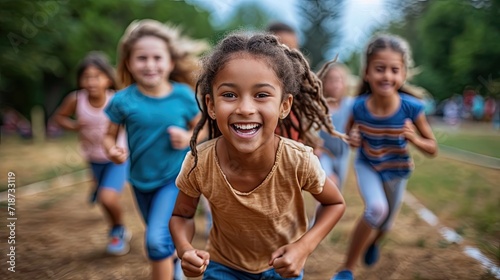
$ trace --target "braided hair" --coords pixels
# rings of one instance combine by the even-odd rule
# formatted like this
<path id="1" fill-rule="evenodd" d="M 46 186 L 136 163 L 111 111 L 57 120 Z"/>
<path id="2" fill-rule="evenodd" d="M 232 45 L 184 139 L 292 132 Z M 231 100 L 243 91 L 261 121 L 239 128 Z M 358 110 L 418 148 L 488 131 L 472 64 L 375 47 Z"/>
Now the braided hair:
<path id="1" fill-rule="evenodd" d="M 320 129 L 324 129 L 331 134 L 342 138 L 346 137 L 334 129 L 328 114 L 328 108 L 322 93 L 322 83 L 310 69 L 307 61 L 300 51 L 289 48 L 279 42 L 276 36 L 269 34 L 253 34 L 235 33 L 227 36 L 214 48 L 210 54 L 202 59 L 202 69 L 196 85 L 196 92 L 198 104 L 202 113 L 201 119 L 194 129 L 190 145 L 192 154 L 195 158 L 195 167 L 197 163 L 197 152 L 196 147 L 198 134 L 208 121 L 208 138 L 212 139 L 221 136 L 216 120 L 209 118 L 205 96 L 209 95 L 213 99 L 213 83 L 219 71 L 232 59 L 242 54 L 248 54 L 262 60 L 274 71 L 282 86 L 283 91 L 282 100 L 284 100 L 287 94 L 292 94 L 294 98 L 291 110 L 298 121 L 292 121 L 290 114 L 278 123 L 279 129 L 291 135 L 292 129 L 298 131 L 300 140 L 306 144 L 315 147 L 321 141 L 316 131 Z"/>

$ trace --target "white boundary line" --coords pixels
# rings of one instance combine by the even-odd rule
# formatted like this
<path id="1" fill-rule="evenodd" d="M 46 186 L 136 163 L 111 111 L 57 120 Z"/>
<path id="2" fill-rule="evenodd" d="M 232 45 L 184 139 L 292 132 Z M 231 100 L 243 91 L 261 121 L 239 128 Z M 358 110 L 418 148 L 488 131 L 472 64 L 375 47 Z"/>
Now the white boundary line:
<path id="1" fill-rule="evenodd" d="M 16 190 L 24 195 L 30 195 L 43 192 L 49 189 L 65 187 L 84 182 L 90 181 L 92 179 L 88 175 L 88 169 L 83 170 L 67 174 L 48 180 L 42 181 L 25 186 Z M 419 217 L 433 227 L 437 227 L 440 234 L 449 242 L 459 244 L 463 241 L 462 237 L 452 229 L 441 225 L 438 218 L 428 209 L 415 198 L 410 192 L 405 191 L 404 201 L 412 210 L 416 212 Z M 468 256 L 476 260 L 491 273 L 492 273 L 495 278 L 500 279 L 500 267 L 496 266 L 495 263 L 488 258 L 477 248 L 470 246 L 465 246 L 463 252 Z M 8 196 L 8 191 L 0 192 L 0 202 L 6 201 Z"/>
<path id="2" fill-rule="evenodd" d="M 411 209 L 417 213 L 419 217 L 433 227 L 437 227 L 439 232 L 448 242 L 453 243 L 459 244 L 464 240 L 461 236 L 452 229 L 441 225 L 438 218 L 429 210 L 424 206 L 410 193 L 406 190 L 404 198 L 404 201 Z M 495 263 L 483 254 L 482 254 L 480 250 L 474 247 L 470 246 L 464 246 L 463 252 L 468 256 L 476 260 L 492 274 L 495 278 L 500 279 L 500 267 L 496 266 Z"/>
<path id="3" fill-rule="evenodd" d="M 41 181 L 27 185 L 18 187 L 15 194 L 17 198 L 22 195 L 31 195 L 42 192 L 52 189 L 64 187 L 69 186 L 80 183 L 86 182 L 91 180 L 91 177 L 89 175 L 89 169 L 85 169 L 76 172 L 70 173 L 63 175 L 50 179 Z M 8 195 L 8 191 L 0 192 L 0 202 L 7 201 Z"/>

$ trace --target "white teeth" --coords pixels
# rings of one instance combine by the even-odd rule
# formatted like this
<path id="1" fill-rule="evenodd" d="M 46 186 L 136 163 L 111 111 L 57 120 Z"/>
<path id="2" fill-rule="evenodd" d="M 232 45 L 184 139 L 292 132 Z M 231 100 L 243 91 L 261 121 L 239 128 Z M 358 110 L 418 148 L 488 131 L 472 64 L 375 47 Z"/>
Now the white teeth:
<path id="1" fill-rule="evenodd" d="M 260 125 L 256 124 L 234 124 L 234 125 L 237 129 L 248 130 L 257 128 Z"/>

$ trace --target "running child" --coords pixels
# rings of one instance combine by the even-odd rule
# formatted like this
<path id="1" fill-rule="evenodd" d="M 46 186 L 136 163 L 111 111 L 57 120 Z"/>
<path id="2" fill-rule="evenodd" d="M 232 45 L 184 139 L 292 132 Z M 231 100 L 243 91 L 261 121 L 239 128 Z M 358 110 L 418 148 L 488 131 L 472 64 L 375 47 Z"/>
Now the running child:
<path id="1" fill-rule="evenodd" d="M 95 183 L 93 187 L 90 199 L 91 203 L 99 202 L 107 213 L 110 224 L 109 241 L 106 251 L 113 255 L 122 255 L 128 253 L 131 233 L 125 230 L 122 215 L 122 210 L 120 198 L 126 179 L 126 174 L 129 162 L 124 161 L 119 164 L 114 163 L 107 157 L 103 143 L 109 121 L 103 110 L 113 95 L 116 88 L 115 73 L 106 56 L 99 52 L 90 52 L 80 63 L 77 70 L 77 82 L 80 89 L 69 94 L 57 110 L 53 119 L 63 128 L 70 130 L 78 131 L 80 144 L 83 155 L 90 165 Z M 121 146 L 125 146 L 126 142 L 124 131 L 117 131 L 117 141 Z M 73 115 L 77 119 L 71 119 Z"/>
<path id="2" fill-rule="evenodd" d="M 328 62 L 322 67 L 318 73 L 318 77 L 322 80 L 323 86 L 323 95 L 327 101 L 328 107 L 332 122 L 336 130 L 344 134 L 347 122 L 351 115 L 354 99 L 348 95 L 349 87 L 349 69 L 343 64 L 339 63 L 335 60 Z M 341 191 L 347 175 L 349 161 L 350 149 L 348 143 L 337 137 L 334 137 L 326 131 L 323 130 L 319 132 L 323 142 L 319 157 L 321 164 L 325 171 L 327 176 L 334 181 Z"/>
<path id="3" fill-rule="evenodd" d="M 369 266 L 377 262 L 379 258 L 379 244 L 381 239 L 389 230 L 393 223 L 402 201 L 406 185 L 414 166 L 409 151 L 409 142 L 426 155 L 434 155 L 438 152 L 435 138 L 425 116 L 423 103 L 403 87 L 409 71 L 412 66 L 411 52 L 407 42 L 400 38 L 392 35 L 381 35 L 373 37 L 366 49 L 364 60 L 363 81 L 358 97 L 353 105 L 353 114 L 347 125 L 347 131 L 350 137 L 350 146 L 359 147 L 358 156 L 355 162 L 355 168 L 360 193 L 365 203 L 365 210 L 353 233 L 346 261 L 341 270 L 333 279 L 353 279 L 353 272 L 360 257 L 364 253 L 364 263 Z"/>
<path id="4" fill-rule="evenodd" d="M 105 146 L 110 158 L 117 163 L 124 162 L 129 156 L 125 148 L 117 142 L 119 128 L 124 125 L 127 131 L 130 156 L 130 168 L 129 179 L 135 194 L 136 201 L 146 225 L 145 241 L 148 256 L 151 262 L 153 279 L 173 279 L 173 258 L 175 251 L 168 225 L 178 192 L 175 181 L 189 147 L 193 129 L 200 119 L 201 115 L 196 102 L 195 95 L 189 85 L 194 86 L 193 82 L 197 61 L 194 55 L 206 47 L 203 43 L 190 40 L 180 36 L 179 30 L 152 20 L 133 21 L 126 30 L 119 44 L 118 76 L 123 88 L 113 98 L 106 110 L 111 121 L 105 140 Z M 184 84 L 177 81 L 189 83 Z"/>
<path id="5" fill-rule="evenodd" d="M 220 42 L 212 53 L 203 60 L 203 69 L 198 81 L 197 94 L 203 116 L 195 129 L 191 143 L 191 152 L 187 155 L 176 182 L 180 190 L 170 225 L 185 276 L 194 277 L 204 274 L 203 279 L 302 279 L 305 261 L 323 238 L 327 235 L 344 213 L 345 205 L 342 196 L 333 182 L 327 178 L 311 148 L 293 140 L 276 135 L 275 130 L 279 121 L 289 117 L 290 111 L 296 112 L 302 130 L 298 135 L 311 136 L 301 139 L 306 143 L 319 135 L 312 133 L 312 128 L 319 129 L 323 127 L 333 134 L 343 136 L 334 131 L 328 117 L 326 104 L 321 95 L 321 82 L 310 70 L 306 61 L 300 52 L 280 44 L 275 36 L 260 34 L 253 35 L 231 34 Z M 213 217 L 213 226 L 210 233 L 207 251 L 194 248 L 191 243 L 194 232 L 194 217 L 201 194 L 208 199 Z M 309 231 L 302 191 L 310 192 L 322 205 L 318 208 L 316 223 Z M 209 140 L 196 147 L 196 135 L 207 121 L 209 129 Z"/>

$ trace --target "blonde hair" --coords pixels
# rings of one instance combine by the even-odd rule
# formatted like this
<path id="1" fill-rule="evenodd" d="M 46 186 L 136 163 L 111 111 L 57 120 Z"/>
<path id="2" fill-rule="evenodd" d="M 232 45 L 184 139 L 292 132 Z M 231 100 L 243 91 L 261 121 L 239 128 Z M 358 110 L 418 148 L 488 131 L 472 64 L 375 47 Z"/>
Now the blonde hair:
<path id="1" fill-rule="evenodd" d="M 333 70 L 338 70 L 341 76 L 345 86 L 344 93 L 346 95 L 348 94 L 350 85 L 349 80 L 350 71 L 348 67 L 345 65 L 339 62 L 337 62 L 338 56 L 338 54 L 335 58 L 325 63 L 317 73 L 318 78 L 321 80 L 324 85 L 327 75 Z M 333 99 L 330 97 L 324 97 L 328 99 L 326 100 Z M 323 97 L 324 95 L 324 90 L 323 92 Z"/>
<path id="2" fill-rule="evenodd" d="M 412 76 L 413 67 L 414 63 L 412 58 L 411 49 L 407 41 L 398 36 L 390 34 L 378 34 L 371 38 L 368 44 L 361 60 L 361 76 L 363 80 L 360 85 L 357 95 L 371 92 L 369 84 L 364 79 L 368 65 L 369 59 L 375 54 L 386 49 L 389 49 L 402 55 L 403 60 L 406 70 L 406 75 L 408 79 Z M 423 97 L 421 93 L 403 85 L 399 91 L 409 94 L 417 98 L 423 99 Z"/>
<path id="3" fill-rule="evenodd" d="M 135 82 L 135 80 L 127 67 L 127 62 L 130 58 L 133 47 L 138 40 L 146 36 L 153 36 L 161 39 L 165 41 L 169 53 L 174 64 L 174 68 L 171 73 L 169 79 L 175 81 L 189 84 L 194 90 L 196 81 L 196 76 L 199 66 L 197 55 L 208 49 L 208 45 L 205 41 L 199 40 L 194 40 L 181 35 L 181 28 L 167 24 L 163 24 L 157 21 L 148 19 L 134 21 L 128 26 L 120 40 L 118 48 L 118 63 L 117 70 L 119 83 L 119 87 L 123 88 Z"/>

